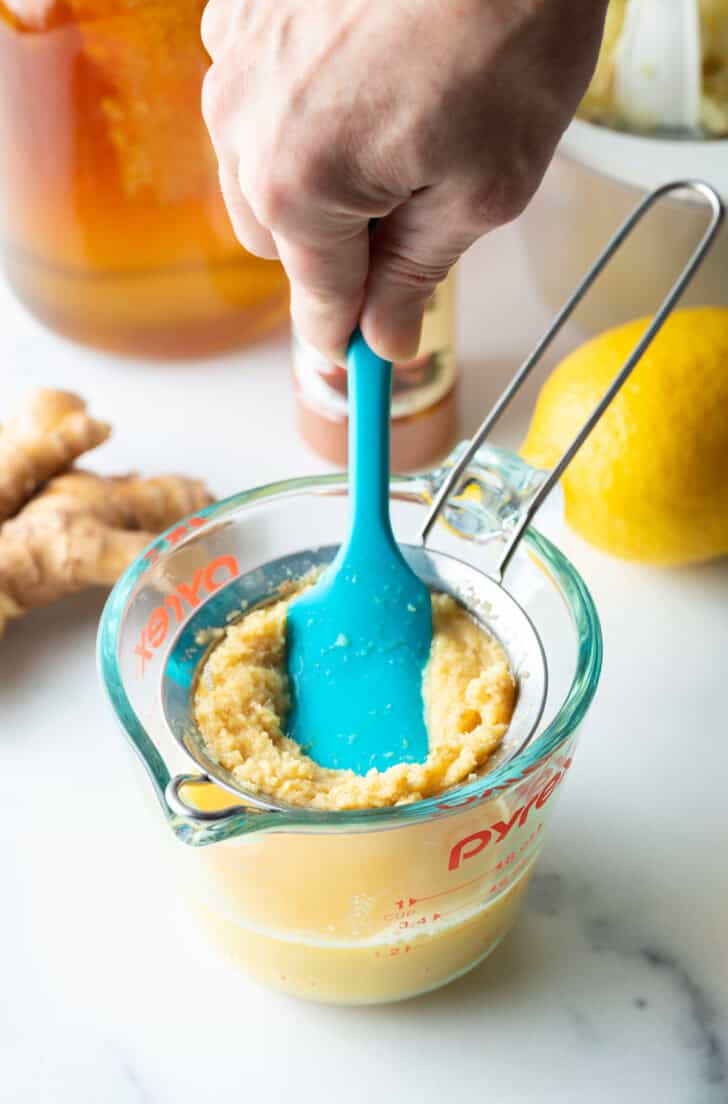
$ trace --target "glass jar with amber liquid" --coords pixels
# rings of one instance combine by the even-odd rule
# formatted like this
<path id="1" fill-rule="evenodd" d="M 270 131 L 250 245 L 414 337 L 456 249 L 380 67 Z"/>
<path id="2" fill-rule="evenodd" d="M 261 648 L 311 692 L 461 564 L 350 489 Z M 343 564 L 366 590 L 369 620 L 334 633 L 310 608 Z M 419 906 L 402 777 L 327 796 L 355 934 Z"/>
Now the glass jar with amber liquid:
<path id="1" fill-rule="evenodd" d="M 209 62 L 199 36 L 204 0 L 0 0 L 0 255 L 9 283 L 26 306 L 50 327 L 77 340 L 124 352 L 157 356 L 201 355 L 254 339 L 287 317 L 288 287 L 281 265 L 249 256 L 236 241 L 219 190 L 216 161 L 200 110 L 201 84 Z"/>

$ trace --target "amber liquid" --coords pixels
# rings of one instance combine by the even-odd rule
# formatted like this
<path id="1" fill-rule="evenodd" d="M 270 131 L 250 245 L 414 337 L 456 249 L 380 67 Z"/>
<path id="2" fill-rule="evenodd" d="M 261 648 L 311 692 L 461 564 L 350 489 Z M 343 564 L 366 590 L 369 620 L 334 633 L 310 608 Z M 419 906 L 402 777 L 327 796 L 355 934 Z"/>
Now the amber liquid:
<path id="1" fill-rule="evenodd" d="M 160 356 L 200 355 L 256 338 L 287 317 L 288 286 L 280 265 L 249 256 L 235 240 L 219 191 L 215 158 L 200 112 L 201 83 L 209 62 L 199 39 L 199 24 L 205 0 L 0 0 L 0 243 L 3 266 L 10 283 L 29 309 L 52 328 L 78 340 L 119 351 Z"/>

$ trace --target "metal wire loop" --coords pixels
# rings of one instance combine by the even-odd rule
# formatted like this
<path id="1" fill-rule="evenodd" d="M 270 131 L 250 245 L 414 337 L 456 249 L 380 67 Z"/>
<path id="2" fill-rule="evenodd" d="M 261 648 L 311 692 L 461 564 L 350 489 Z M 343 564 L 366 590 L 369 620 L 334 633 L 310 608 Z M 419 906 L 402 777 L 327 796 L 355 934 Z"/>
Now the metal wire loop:
<path id="1" fill-rule="evenodd" d="M 490 432 L 572 313 L 625 240 L 654 204 L 665 196 L 689 190 L 706 201 L 711 210 L 711 217 L 707 227 L 686 264 L 657 310 L 650 324 L 601 400 L 530 501 L 506 545 L 496 570 L 497 577 L 501 578 L 532 519 L 571 461 L 633 370 L 669 315 L 705 257 L 717 234 L 724 217 L 724 204 L 717 192 L 707 183 L 697 180 L 685 179 L 664 184 L 650 192 L 635 208 L 615 233 L 561 310 L 554 318 L 542 338 L 520 367 L 473 437 L 463 455 L 442 484 L 418 536 L 424 545 L 451 492 L 457 488 L 461 477 Z"/>

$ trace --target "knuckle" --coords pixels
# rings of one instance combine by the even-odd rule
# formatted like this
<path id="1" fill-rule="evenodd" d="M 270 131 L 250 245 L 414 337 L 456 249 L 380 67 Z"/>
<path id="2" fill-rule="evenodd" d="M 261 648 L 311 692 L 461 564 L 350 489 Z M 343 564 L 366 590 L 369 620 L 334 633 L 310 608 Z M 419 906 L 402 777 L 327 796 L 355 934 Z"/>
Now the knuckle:
<path id="1" fill-rule="evenodd" d="M 246 136 L 246 97 L 245 74 L 236 71 L 225 60 L 213 63 L 204 76 L 201 93 L 201 114 L 216 147 L 231 150 L 239 149 Z"/>
<path id="2" fill-rule="evenodd" d="M 291 173 L 295 176 L 298 189 L 304 197 L 314 200 L 326 197 L 331 193 L 334 177 L 330 156 L 316 144 L 312 144 L 308 149 L 305 156 L 297 161 L 295 165 L 291 167 Z"/>
<path id="3" fill-rule="evenodd" d="M 532 195 L 531 175 L 524 171 L 513 170 L 489 179 L 486 183 L 480 185 L 467 194 L 464 201 L 464 221 L 476 235 L 491 227 L 504 225 L 516 219 L 524 210 Z"/>
<path id="4" fill-rule="evenodd" d="M 287 144 L 283 139 L 273 142 L 265 154 L 259 153 L 257 165 L 253 173 L 251 203 L 258 219 L 265 225 L 278 230 L 291 229 L 301 230 L 301 221 L 305 214 L 326 197 L 324 182 L 327 178 L 326 170 L 315 148 L 304 151 L 298 150 L 298 155 L 294 158 L 283 152 Z"/>
<path id="5" fill-rule="evenodd" d="M 280 229 L 286 225 L 295 193 L 295 183 L 278 170 L 258 168 L 254 173 L 249 199 L 254 215 L 261 224 L 271 229 Z"/>
<path id="6" fill-rule="evenodd" d="M 219 45 L 221 26 L 222 21 L 220 15 L 220 0 L 209 0 L 203 12 L 200 29 L 202 44 L 210 56 L 214 56 L 216 50 Z"/>
<path id="7" fill-rule="evenodd" d="M 254 7 L 253 0 L 207 0 L 202 16 L 200 30 L 203 45 L 212 58 L 224 50 L 230 37 L 233 36 L 239 40 L 245 35 Z"/>
<path id="8" fill-rule="evenodd" d="M 222 106 L 224 101 L 221 78 L 219 69 L 213 64 L 206 73 L 202 84 L 201 101 L 201 108 L 204 121 L 210 132 L 214 134 L 219 126 Z"/>
<path id="9" fill-rule="evenodd" d="M 402 289 L 410 291 L 414 299 L 425 299 L 434 291 L 435 287 L 445 279 L 451 267 L 452 262 L 436 261 L 427 261 L 410 256 L 406 252 L 393 249 L 388 249 L 382 259 L 383 264 L 386 269 L 389 282 L 399 285 Z"/>
<path id="10" fill-rule="evenodd" d="M 498 196 L 498 201 L 496 205 L 496 211 L 501 225 L 508 223 L 520 216 L 528 204 L 533 194 L 530 175 L 521 174 L 515 176 L 511 181 L 510 187 Z"/>

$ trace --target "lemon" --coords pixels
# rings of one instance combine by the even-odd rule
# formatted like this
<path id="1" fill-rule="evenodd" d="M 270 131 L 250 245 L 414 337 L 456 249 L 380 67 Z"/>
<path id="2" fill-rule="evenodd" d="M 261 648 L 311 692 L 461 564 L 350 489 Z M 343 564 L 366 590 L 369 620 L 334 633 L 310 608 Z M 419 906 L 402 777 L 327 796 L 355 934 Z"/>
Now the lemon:
<path id="1" fill-rule="evenodd" d="M 657 564 L 672 565 L 705 560 L 728 553 L 728 308 L 696 308 L 673 313 L 565 473 L 563 483 L 567 521 L 589 542 L 615 556 Z M 541 391 L 521 454 L 539 467 L 551 468 L 606 390 L 649 322 L 644 318 L 605 332 L 578 348 L 557 367 Z"/>

